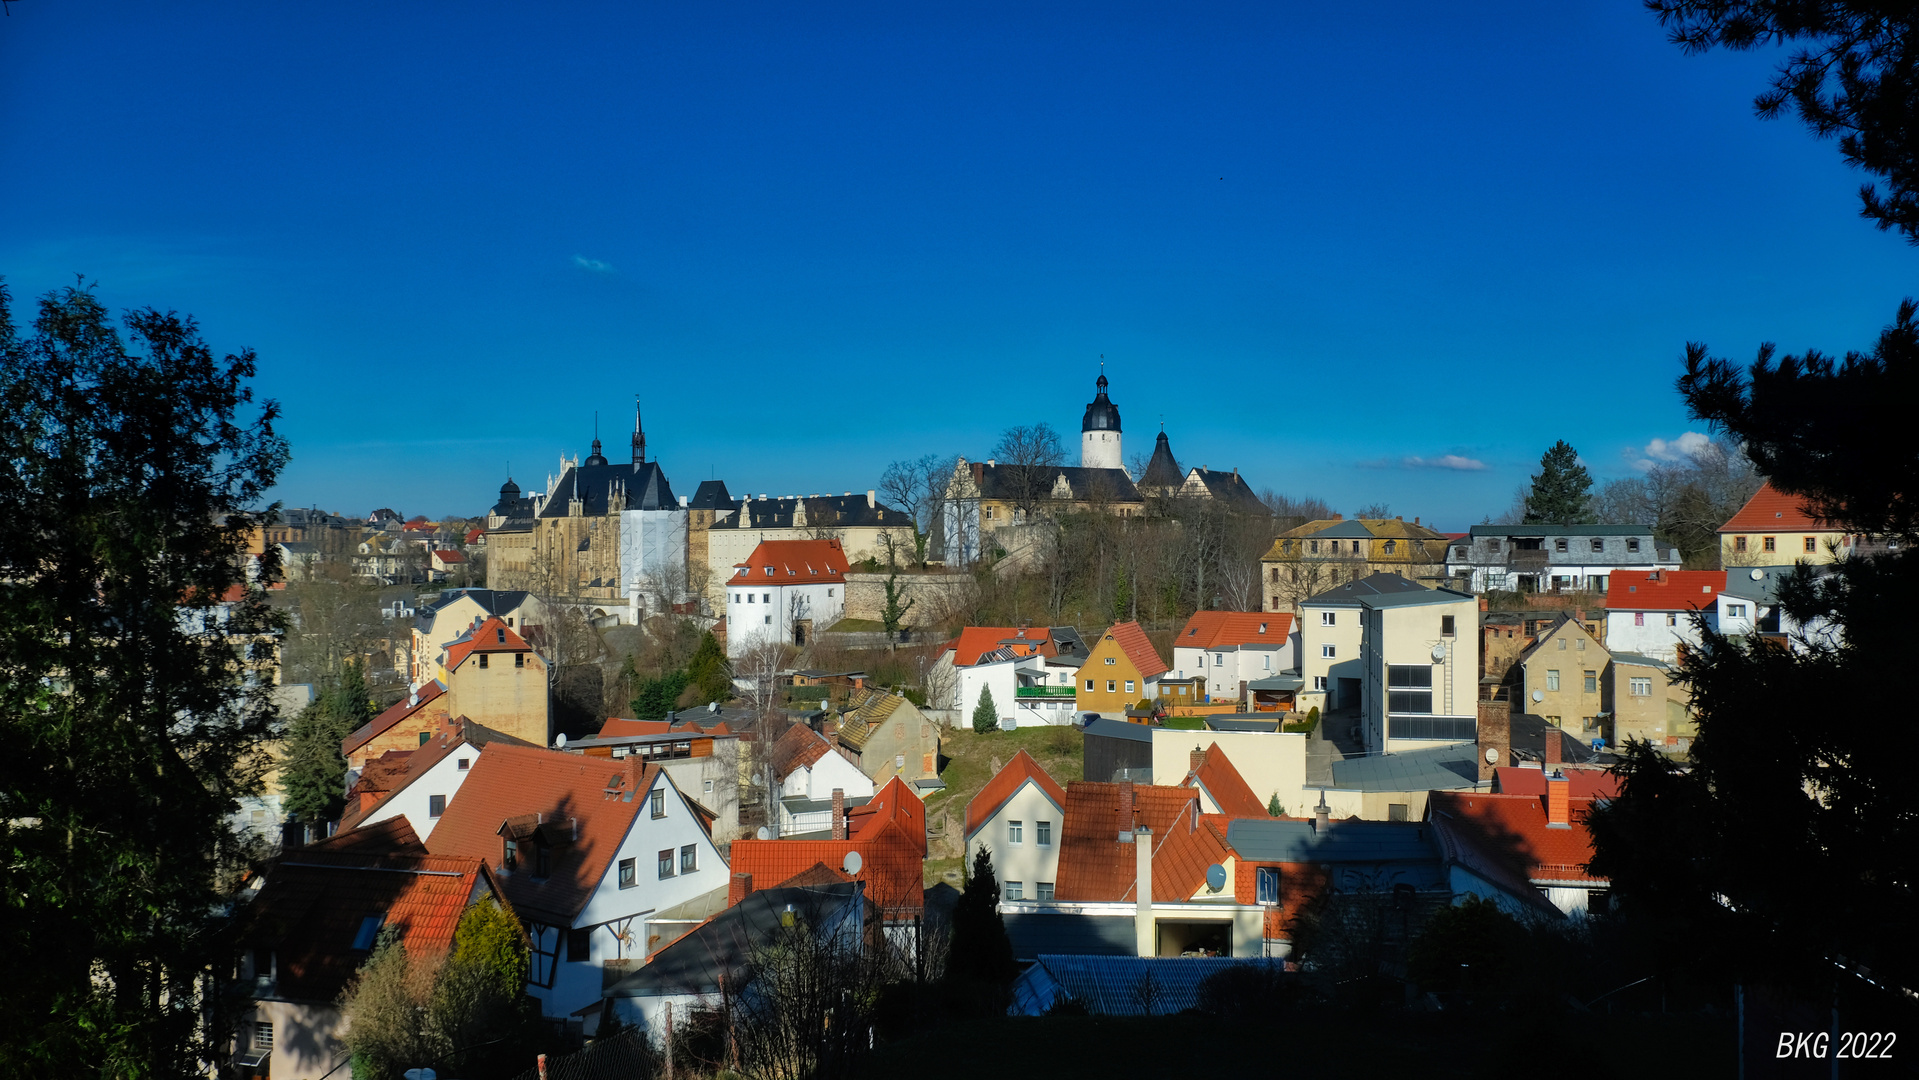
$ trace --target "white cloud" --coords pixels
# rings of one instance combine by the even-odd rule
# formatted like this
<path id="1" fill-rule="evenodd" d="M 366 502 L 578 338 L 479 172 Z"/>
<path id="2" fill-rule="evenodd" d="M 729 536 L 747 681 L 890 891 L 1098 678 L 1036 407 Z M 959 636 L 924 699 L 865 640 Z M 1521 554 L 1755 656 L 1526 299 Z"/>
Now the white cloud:
<path id="1" fill-rule="evenodd" d="M 1483 461 L 1455 454 L 1447 454 L 1435 458 L 1409 457 L 1402 459 L 1402 466 L 1411 469 L 1438 469 L 1456 471 L 1481 471 L 1489 468 Z"/>
<path id="2" fill-rule="evenodd" d="M 1625 456 L 1632 460 L 1634 467 L 1642 471 L 1647 470 L 1658 464 L 1689 462 L 1695 460 L 1703 453 L 1710 451 L 1712 444 L 1710 436 L 1698 432 L 1688 431 L 1671 440 L 1654 438 L 1642 448 L 1625 450 Z"/>
<path id="3" fill-rule="evenodd" d="M 601 260 L 589 258 L 575 254 L 572 259 L 574 265 L 578 268 L 595 274 L 612 274 L 617 272 L 615 267 L 611 264 Z"/>

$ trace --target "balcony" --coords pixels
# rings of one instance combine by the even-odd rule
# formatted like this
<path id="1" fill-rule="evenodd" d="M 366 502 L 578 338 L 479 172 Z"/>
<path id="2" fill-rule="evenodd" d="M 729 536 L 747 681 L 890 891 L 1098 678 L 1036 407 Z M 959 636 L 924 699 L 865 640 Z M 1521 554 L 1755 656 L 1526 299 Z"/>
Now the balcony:
<path id="1" fill-rule="evenodd" d="M 1072 686 L 1033 685 L 1017 687 L 1015 693 L 1016 699 L 1029 700 L 1034 699 L 1049 700 L 1074 699 L 1076 695 L 1076 688 Z"/>

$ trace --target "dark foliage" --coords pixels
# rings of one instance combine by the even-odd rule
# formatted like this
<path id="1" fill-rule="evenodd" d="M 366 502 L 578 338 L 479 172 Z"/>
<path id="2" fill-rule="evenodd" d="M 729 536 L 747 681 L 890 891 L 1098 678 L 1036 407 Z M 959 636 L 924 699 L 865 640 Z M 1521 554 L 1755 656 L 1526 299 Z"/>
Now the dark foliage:
<path id="1" fill-rule="evenodd" d="M 1560 439 L 1542 455 L 1539 473 L 1534 477 L 1531 490 L 1525 500 L 1524 524 L 1571 525 L 1587 521 L 1592 483 L 1590 472 L 1579 463 L 1577 450 Z"/>
<path id="2" fill-rule="evenodd" d="M 1519 923 L 1489 900 L 1469 896 L 1464 902 L 1435 911 L 1408 951 L 1408 977 L 1424 991 L 1475 1000 L 1490 994 L 1503 994 L 1511 989 L 1514 961 L 1525 933 Z"/>
<path id="3" fill-rule="evenodd" d="M 337 820 L 342 812 L 347 763 L 340 747 L 347 736 L 375 717 L 361 663 L 349 660 L 331 683 L 289 726 L 287 756 L 282 765 L 283 810 L 291 817 L 307 824 Z"/>
<path id="4" fill-rule="evenodd" d="M 688 684 L 686 672 L 675 670 L 656 677 L 639 679 L 630 705 L 635 719 L 644 720 L 662 720 L 673 709 Z"/>
<path id="5" fill-rule="evenodd" d="M 976 851 L 967 881 L 954 910 L 951 949 L 945 968 L 948 981 L 978 989 L 982 1002 L 1004 1009 L 1011 982 L 1019 971 L 999 908 L 1000 891 L 989 851 L 982 845 Z"/>

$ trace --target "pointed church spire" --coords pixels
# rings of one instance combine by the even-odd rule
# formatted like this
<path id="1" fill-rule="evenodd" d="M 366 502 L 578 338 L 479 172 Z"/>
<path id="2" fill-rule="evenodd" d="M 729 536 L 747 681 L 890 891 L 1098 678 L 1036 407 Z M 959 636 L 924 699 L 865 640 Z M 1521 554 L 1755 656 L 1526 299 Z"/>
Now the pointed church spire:
<path id="1" fill-rule="evenodd" d="M 642 427 L 639 395 L 636 395 L 635 414 L 635 426 L 631 441 L 632 447 L 632 463 L 636 465 L 644 463 L 646 459 L 646 441 Z"/>

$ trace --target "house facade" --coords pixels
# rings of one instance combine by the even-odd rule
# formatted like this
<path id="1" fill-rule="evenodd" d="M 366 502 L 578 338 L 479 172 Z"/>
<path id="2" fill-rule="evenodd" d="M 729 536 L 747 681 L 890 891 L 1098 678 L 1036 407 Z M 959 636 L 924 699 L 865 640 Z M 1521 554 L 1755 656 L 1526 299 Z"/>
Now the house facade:
<path id="1" fill-rule="evenodd" d="M 909 514 L 878 501 L 874 489 L 861 493 L 795 495 L 770 497 L 764 493 L 716 505 L 694 516 L 707 519 L 692 535 L 705 535 L 705 564 L 713 569 L 708 578 L 708 594 L 716 608 L 724 604 L 730 569 L 749 559 L 761 542 L 835 539 L 850 563 L 873 559 L 883 564 L 887 557 L 886 539 L 910 527 Z M 710 493 L 704 484 L 696 501 L 714 501 L 727 494 L 723 484 Z"/>
<path id="2" fill-rule="evenodd" d="M 1095 712 L 1104 716 L 1123 717 L 1126 709 L 1142 701 L 1158 698 L 1158 680 L 1169 670 L 1137 622 L 1116 623 L 1091 644 L 1087 658 L 1077 671 L 1076 708 L 1078 712 Z"/>
<path id="3" fill-rule="evenodd" d="M 1712 626 L 1718 615 L 1718 595 L 1726 588 L 1728 572 L 1722 571 L 1652 571 L 1640 573 L 1619 572 L 1611 576 L 1606 600 L 1607 616 L 1606 642 L 1611 650 L 1648 656 L 1676 666 L 1682 653 L 1700 644 L 1699 622 Z"/>
<path id="4" fill-rule="evenodd" d="M 411 634 L 411 656 L 407 674 L 410 682 L 417 685 L 433 680 L 445 680 L 447 673 L 440 661 L 446 648 L 478 623 L 490 618 L 499 618 L 507 628 L 523 635 L 529 631 L 529 624 L 538 624 L 539 602 L 526 592 L 475 588 L 446 590 L 418 605 Z"/>
<path id="5" fill-rule="evenodd" d="M 859 689 L 849 697 L 839 717 L 839 727 L 835 737 L 838 746 L 847 752 L 877 787 L 897 778 L 903 780 L 915 793 L 939 788 L 939 731 L 928 716 L 902 695 L 879 689 Z"/>
<path id="6" fill-rule="evenodd" d="M 1354 582 L 1376 574 L 1392 574 L 1416 582 L 1442 584 L 1446 581 L 1447 536 L 1421 524 L 1417 516 L 1411 524 L 1401 519 L 1345 519 L 1337 517 L 1307 523 L 1282 533 L 1260 561 L 1264 610 L 1273 613 L 1297 613 L 1301 602 L 1341 584 Z"/>
<path id="7" fill-rule="evenodd" d="M 1471 742 L 1476 738 L 1478 665 L 1478 607 L 1475 597 L 1449 590 L 1418 587 L 1413 591 L 1374 594 L 1361 597 L 1361 726 L 1363 743 L 1370 752 L 1387 753 L 1450 743 Z"/>
<path id="8" fill-rule="evenodd" d="M 727 655 L 735 659 L 764 643 L 807 644 L 816 632 L 837 623 L 845 609 L 848 562 L 838 539 L 763 541 L 745 561 L 735 565 L 726 587 Z"/>
<path id="9" fill-rule="evenodd" d="M 1697 729 L 1691 714 L 1689 689 L 1672 681 L 1676 669 L 1661 660 L 1630 653 L 1612 653 L 1603 684 L 1604 737 L 1610 745 L 1622 745 L 1631 738 L 1674 749 L 1688 746 Z"/>
<path id="10" fill-rule="evenodd" d="M 1065 790 L 1022 748 L 966 806 L 964 857 L 969 864 L 975 852 L 984 849 L 990 854 L 1005 900 L 1053 900 L 1056 892 L 1058 861 L 1066 801 Z"/>
<path id="11" fill-rule="evenodd" d="M 1656 541 L 1649 525 L 1476 525 L 1447 548 L 1446 569 L 1456 588 L 1475 593 L 1493 591 L 1526 592 L 1586 591 L 1605 593 L 1611 575 L 1620 570 L 1680 570 L 1678 551 Z"/>
<path id="12" fill-rule="evenodd" d="M 1201 611 L 1194 614 L 1174 638 L 1172 678 L 1202 677 L 1207 701 L 1239 701 L 1245 698 L 1249 684 L 1297 669 L 1292 631 L 1294 615 L 1287 613 Z"/>
<path id="13" fill-rule="evenodd" d="M 1585 742 L 1601 734 L 1602 723 L 1607 712 L 1604 683 L 1611 658 L 1607 650 L 1576 620 L 1562 619 L 1544 633 L 1523 653 L 1519 662 L 1522 672 L 1521 687 L 1524 711 L 1538 715 Z"/>
<path id="14" fill-rule="evenodd" d="M 1295 707 L 1302 712 L 1316 707 L 1323 711 L 1357 709 L 1361 702 L 1361 687 L 1364 680 L 1361 659 L 1363 597 L 1415 592 L 1423 587 L 1397 574 L 1377 574 L 1330 588 L 1301 602 L 1295 623 L 1298 640 L 1294 648 L 1303 684 Z"/>
<path id="15" fill-rule="evenodd" d="M 1804 498 L 1780 492 L 1768 481 L 1730 518 L 1718 528 L 1722 567 L 1756 567 L 1790 565 L 1802 561 L 1821 566 L 1842 560 L 1864 544 L 1866 539 L 1809 513 Z"/>

